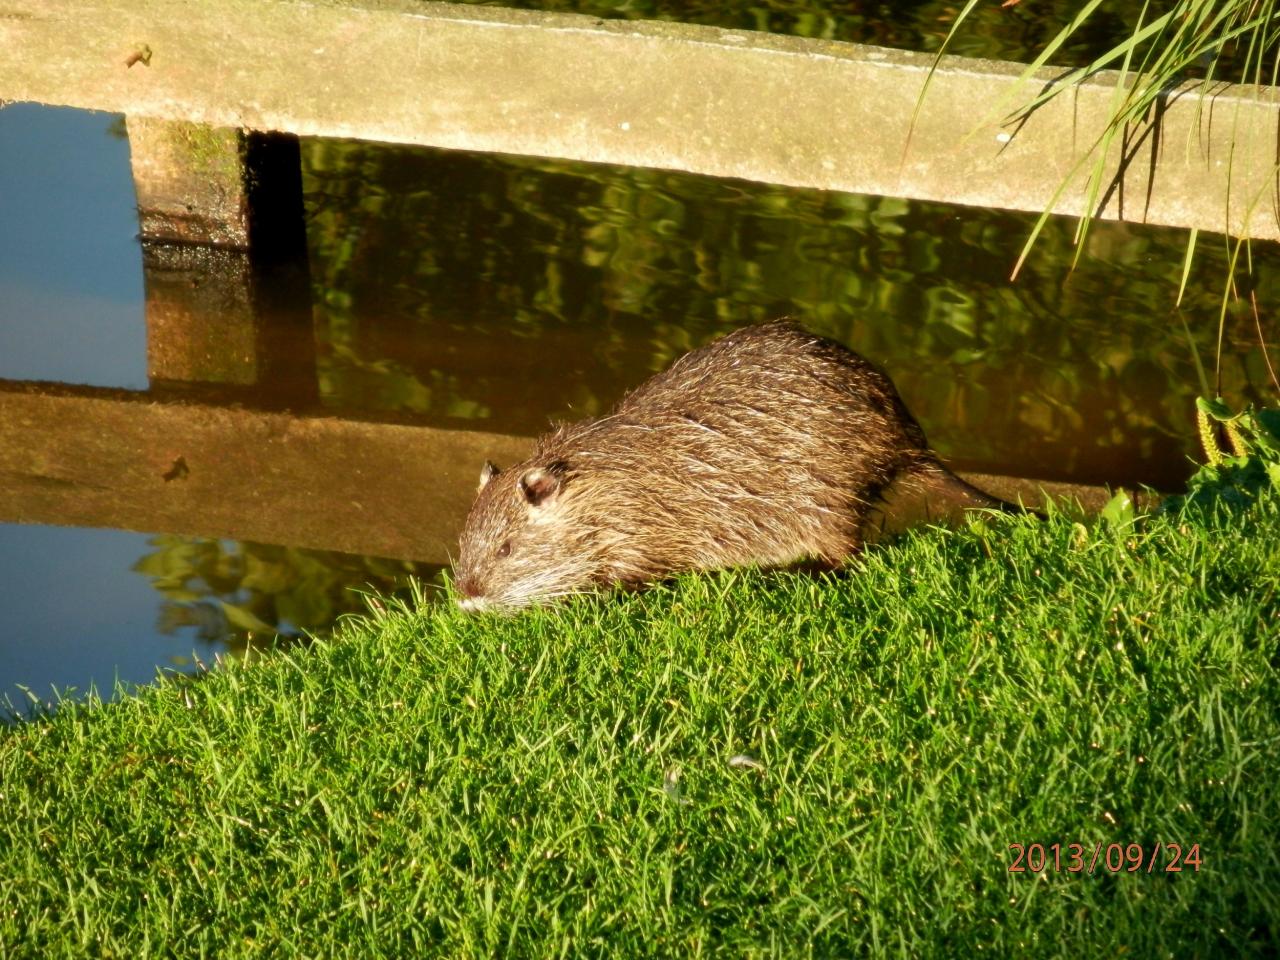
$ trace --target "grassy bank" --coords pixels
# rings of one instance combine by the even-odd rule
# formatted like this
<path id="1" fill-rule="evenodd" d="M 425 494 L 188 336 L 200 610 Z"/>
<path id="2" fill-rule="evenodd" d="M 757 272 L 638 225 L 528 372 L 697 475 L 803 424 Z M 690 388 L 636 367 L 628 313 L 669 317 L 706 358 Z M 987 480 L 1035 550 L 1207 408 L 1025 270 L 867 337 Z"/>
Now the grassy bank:
<path id="1" fill-rule="evenodd" d="M 1131 527 L 1001 517 L 965 532 L 924 531 L 868 555 L 856 575 L 829 579 L 741 574 L 686 579 L 641 595 L 585 600 L 512 618 L 466 617 L 441 606 L 383 613 L 306 652 L 283 653 L 100 707 L 74 708 L 0 732 L 0 956 L 288 955 L 848 955 L 868 950 L 907 957 L 985 954 L 1275 955 L 1280 939 L 1280 499 L 1272 495 L 1243 511 L 1202 504 Z M 1013 874 L 1014 844 L 1062 844 L 1059 867 Z M 1147 870 L 1154 843 L 1182 844 L 1182 872 L 1167 872 L 1169 849 Z M 1138 871 L 1111 873 L 1106 861 L 1129 868 L 1133 842 L 1145 847 Z M 1080 873 L 1071 872 L 1070 842 L 1084 844 Z"/>

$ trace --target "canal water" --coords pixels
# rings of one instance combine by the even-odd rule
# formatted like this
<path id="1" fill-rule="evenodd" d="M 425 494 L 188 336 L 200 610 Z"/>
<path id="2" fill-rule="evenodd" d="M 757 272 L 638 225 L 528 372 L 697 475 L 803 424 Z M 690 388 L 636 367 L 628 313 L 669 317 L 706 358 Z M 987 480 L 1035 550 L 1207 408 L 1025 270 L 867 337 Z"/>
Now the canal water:
<path id="1" fill-rule="evenodd" d="M 552 420 L 603 413 L 624 391 L 687 350 L 741 325 L 787 315 L 850 345 L 888 370 L 935 445 L 957 468 L 1022 477 L 1177 489 L 1194 457 L 1193 398 L 1212 388 L 1222 319 L 1221 391 L 1232 403 L 1274 402 L 1252 314 L 1235 301 L 1221 312 L 1228 255 L 1221 239 L 1203 237 L 1182 307 L 1173 305 L 1186 238 L 1178 231 L 1096 223 L 1074 268 L 1071 221 L 1053 220 L 1015 284 L 1007 278 L 1034 218 L 954 206 L 772 187 L 663 172 L 331 141 L 302 143 L 313 323 L 298 353 L 315 357 L 311 380 L 295 388 L 334 416 L 379 412 L 422 425 L 532 436 Z M 0 516 L 0 697 L 16 705 L 151 680 L 159 669 L 186 672 L 274 635 L 301 640 L 364 604 L 357 589 L 402 590 L 411 574 L 430 580 L 438 570 L 413 561 L 186 535 L 8 523 Z M 0 378 L 147 390 L 147 303 L 127 145 L 120 117 L 13 104 L 0 110 Z M 1277 252 L 1257 246 L 1251 276 L 1240 281 L 1263 305 L 1277 303 Z M 1014 57 L 1002 38 L 986 51 Z"/>

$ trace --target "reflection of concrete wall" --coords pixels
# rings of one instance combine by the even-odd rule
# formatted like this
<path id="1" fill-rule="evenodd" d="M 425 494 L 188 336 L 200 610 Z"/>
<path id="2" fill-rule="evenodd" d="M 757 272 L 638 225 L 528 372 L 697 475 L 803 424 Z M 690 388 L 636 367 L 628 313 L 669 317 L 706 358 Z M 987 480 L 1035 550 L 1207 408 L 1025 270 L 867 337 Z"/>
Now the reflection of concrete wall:
<path id="1" fill-rule="evenodd" d="M 235 129 L 273 130 L 667 168 L 776 183 L 1039 211 L 1098 138 L 1113 98 L 1116 74 L 1100 74 L 1007 131 L 982 118 L 1014 88 L 1020 65 L 950 57 L 936 74 L 907 149 L 911 117 L 931 62 L 929 56 L 849 44 L 671 23 L 602 21 L 582 16 L 391 0 L 330 3 L 134 0 L 8 0 L 0 28 L 6 55 L 0 98 L 71 105 Z M 1107 217 L 1280 238 L 1273 204 L 1277 91 L 1223 86 L 1206 104 L 1192 85 L 1165 99 L 1158 136 L 1145 127 L 1128 131 L 1129 165 L 1118 189 L 1105 197 Z M 1079 182 L 1056 204 L 1060 212 L 1078 214 L 1090 204 Z M 1024 89 L 1029 94 L 1056 74 L 1047 69 Z M 126 67 L 146 44 L 150 59 Z"/>
<path id="2" fill-rule="evenodd" d="M 526 438 L 251 410 L 203 403 L 158 402 L 148 393 L 0 382 L 0 522 L 31 522 L 194 534 L 447 564 L 486 457 L 508 464 L 522 457 L 532 444 Z"/>
<path id="3" fill-rule="evenodd" d="M 247 251 L 191 244 L 168 244 L 147 242 L 143 244 L 148 352 L 148 376 L 153 384 L 165 382 L 196 382 L 248 385 L 258 382 L 257 327 L 250 283 L 251 271 Z"/>
<path id="4" fill-rule="evenodd" d="M 148 376 L 152 385 L 185 383 L 254 387 L 259 404 L 314 401 L 317 387 L 298 138 L 281 134 L 241 134 L 234 130 L 204 128 L 190 123 L 131 119 L 129 125 L 131 164 L 139 208 L 145 282 L 148 341 Z"/>
<path id="5" fill-rule="evenodd" d="M 530 438 L 287 413 L 267 413 L 205 403 L 159 402 L 146 393 L 0 382 L 0 521 L 105 527 L 229 538 L 448 564 L 486 458 L 507 466 L 525 457 L 533 446 Z M 972 480 L 1000 497 L 1039 506 L 1046 493 L 1077 498 L 1094 510 L 1106 500 L 1097 488 L 971 475 Z M 887 526 L 896 530 L 930 513 L 924 506 L 903 501 Z"/>
<path id="6" fill-rule="evenodd" d="M 127 126 L 140 222 L 140 232 L 146 238 L 171 242 L 204 243 L 243 248 L 248 246 L 248 216 L 239 131 L 232 129 L 211 128 L 188 122 L 176 122 L 129 116 Z"/>

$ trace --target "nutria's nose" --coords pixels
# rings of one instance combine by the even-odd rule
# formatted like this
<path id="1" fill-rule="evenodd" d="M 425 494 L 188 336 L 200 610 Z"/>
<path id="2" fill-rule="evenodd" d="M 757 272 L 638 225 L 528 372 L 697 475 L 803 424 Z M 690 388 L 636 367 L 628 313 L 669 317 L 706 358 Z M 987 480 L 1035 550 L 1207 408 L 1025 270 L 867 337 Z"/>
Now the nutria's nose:
<path id="1" fill-rule="evenodd" d="M 473 580 L 465 579 L 457 581 L 456 585 L 460 595 L 457 600 L 457 604 L 460 609 L 467 612 L 476 612 L 487 608 L 488 603 L 481 594 L 477 584 Z"/>

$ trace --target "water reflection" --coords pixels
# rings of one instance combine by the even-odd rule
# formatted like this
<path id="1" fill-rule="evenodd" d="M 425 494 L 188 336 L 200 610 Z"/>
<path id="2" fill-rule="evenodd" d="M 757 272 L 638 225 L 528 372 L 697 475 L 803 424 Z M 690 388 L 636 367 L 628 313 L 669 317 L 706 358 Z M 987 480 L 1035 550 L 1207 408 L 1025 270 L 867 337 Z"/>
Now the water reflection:
<path id="1" fill-rule="evenodd" d="M 142 282 L 136 238 L 137 214 L 129 171 L 128 144 L 115 135 L 111 115 L 0 101 L 0 377 L 57 380 L 138 388 L 146 385 L 146 333 L 142 307 Z"/>
<path id="2" fill-rule="evenodd" d="M 153 681 L 159 672 L 191 675 L 225 657 L 242 657 L 248 650 L 307 641 L 328 631 L 341 615 L 366 612 L 364 593 L 410 598 L 410 578 L 417 578 L 429 595 L 438 587 L 439 567 L 337 553 L 196 537 L 36 525 L 0 524 L 0 608 L 5 615 L 0 652 L 0 716 L 25 713 L 33 698 L 44 704 L 94 689 L 106 699 L 120 683 L 126 688 Z"/>
<path id="3" fill-rule="evenodd" d="M 363 594 L 407 595 L 411 577 L 431 584 L 442 568 L 408 562 L 281 546 L 173 535 L 157 535 L 147 541 L 151 550 L 134 563 L 132 569 L 144 575 L 164 598 L 159 608 L 157 630 L 168 636 L 190 629 L 199 640 L 225 642 L 232 653 L 243 653 L 253 642 L 302 642 L 331 627 L 340 614 L 365 611 Z"/>
<path id="4" fill-rule="evenodd" d="M 742 324 L 789 315 L 852 346 L 888 369 L 937 448 L 965 469 L 1091 483 L 1135 483 L 1175 489 L 1187 474 L 1193 449 L 1192 398 L 1203 389 L 1196 361 L 1212 366 L 1227 256 L 1221 244 L 1202 244 L 1180 312 L 1173 308 L 1186 234 L 1121 224 L 1095 224 L 1081 263 L 1072 270 L 1072 221 L 1052 220 L 1016 284 L 1007 279 L 1033 217 L 868 196 L 781 188 L 656 171 L 324 141 L 303 146 L 322 401 L 335 407 L 408 410 L 427 421 L 537 434 L 552 417 L 598 415 L 633 385 L 689 349 Z M 1268 387 L 1251 315 L 1233 303 L 1227 315 L 1222 391 L 1236 402 L 1258 400 Z M 1258 248 L 1252 277 L 1260 302 L 1274 302 L 1276 253 Z"/>
<path id="5" fill-rule="evenodd" d="M 103 697 L 110 696 L 117 680 L 125 684 L 149 683 L 162 668 L 189 669 L 174 658 L 201 657 L 208 662 L 227 649 L 221 640 L 206 642 L 188 633 L 166 636 L 155 631 L 157 596 L 148 579 L 131 572 L 131 567 L 147 549 L 146 535 L 121 531 L 0 523 L 0 682 L 0 708 L 7 702 L 23 710 L 29 699 L 18 687 L 23 685 L 42 703 L 54 698 L 53 688 L 85 692 L 93 685 Z"/>
<path id="6" fill-rule="evenodd" d="M 663 20 L 885 46 L 933 53 L 941 46 L 962 5 L 950 0 L 898 0 L 892 3 L 854 0 L 838 3 L 820 0 L 587 0 L 461 0 L 483 5 L 579 13 L 606 19 Z M 1039 0 L 1034 3 L 989 3 L 976 5 L 965 28 L 953 40 L 949 52 L 968 56 L 1027 61 L 1050 41 L 1060 29 L 1079 15 L 1081 4 L 1072 0 Z M 1174 5 L 1170 0 L 1145 4 L 1110 4 L 1094 11 L 1080 30 L 1056 52 L 1055 63 L 1083 65 Z"/>

